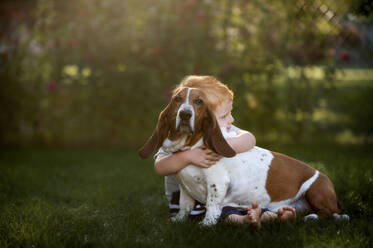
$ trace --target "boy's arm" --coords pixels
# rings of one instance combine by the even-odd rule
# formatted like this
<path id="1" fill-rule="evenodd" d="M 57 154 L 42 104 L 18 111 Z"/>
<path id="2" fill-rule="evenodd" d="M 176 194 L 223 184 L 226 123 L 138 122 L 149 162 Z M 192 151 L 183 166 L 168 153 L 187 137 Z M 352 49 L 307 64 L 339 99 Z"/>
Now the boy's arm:
<path id="1" fill-rule="evenodd" d="M 183 151 L 169 155 L 165 155 L 161 154 L 157 156 L 154 166 L 155 171 L 157 175 L 161 176 L 165 176 L 177 173 L 179 171 L 188 165 L 191 164 L 204 168 L 208 168 L 217 162 L 221 157 L 215 153 L 211 150 L 202 146 L 189 150 Z"/>
<path id="2" fill-rule="evenodd" d="M 247 131 L 241 130 L 239 130 L 235 132 L 237 132 L 237 136 L 232 138 L 227 139 L 228 144 L 234 149 L 236 153 L 240 153 L 245 152 L 251 149 L 256 145 L 256 141 L 255 136 L 251 133 Z"/>

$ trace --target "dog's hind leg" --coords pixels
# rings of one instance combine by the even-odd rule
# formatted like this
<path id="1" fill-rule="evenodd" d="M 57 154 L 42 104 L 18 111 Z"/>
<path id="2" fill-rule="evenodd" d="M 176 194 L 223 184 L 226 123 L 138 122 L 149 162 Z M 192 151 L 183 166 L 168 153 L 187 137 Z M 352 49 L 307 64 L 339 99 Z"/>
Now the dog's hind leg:
<path id="1" fill-rule="evenodd" d="M 341 210 L 339 206 L 337 197 L 335 192 L 334 187 L 328 177 L 321 173 L 319 176 L 306 192 L 305 197 L 313 212 L 317 214 L 318 218 L 322 219 L 330 217 L 334 214 L 340 214 Z M 309 218 L 316 217 L 312 215 L 313 216 Z"/>
<path id="2" fill-rule="evenodd" d="M 172 221 L 181 221 L 185 219 L 193 208 L 195 203 L 195 201 L 183 187 L 180 187 L 180 198 L 179 202 L 180 206 L 180 209 L 177 215 L 171 218 Z"/>

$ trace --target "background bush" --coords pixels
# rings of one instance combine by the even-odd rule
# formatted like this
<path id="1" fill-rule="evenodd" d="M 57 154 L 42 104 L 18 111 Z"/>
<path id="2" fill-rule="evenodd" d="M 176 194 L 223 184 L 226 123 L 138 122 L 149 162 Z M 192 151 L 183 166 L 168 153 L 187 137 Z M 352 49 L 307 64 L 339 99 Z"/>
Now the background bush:
<path id="1" fill-rule="evenodd" d="M 228 85 L 235 92 L 234 115 L 238 126 L 251 131 L 257 136 L 258 142 L 299 142 L 330 141 L 371 142 L 373 109 L 371 104 L 372 82 L 372 41 L 370 37 L 372 4 L 368 1 L 311 1 L 293 0 L 289 1 L 177 0 L 145 1 L 99 0 L 54 1 L 40 0 L 7 5 L 2 26 L 0 54 L 0 141 L 3 146 L 107 146 L 138 147 L 145 141 L 154 128 L 159 112 L 168 102 L 171 90 L 187 74 L 212 74 Z"/>

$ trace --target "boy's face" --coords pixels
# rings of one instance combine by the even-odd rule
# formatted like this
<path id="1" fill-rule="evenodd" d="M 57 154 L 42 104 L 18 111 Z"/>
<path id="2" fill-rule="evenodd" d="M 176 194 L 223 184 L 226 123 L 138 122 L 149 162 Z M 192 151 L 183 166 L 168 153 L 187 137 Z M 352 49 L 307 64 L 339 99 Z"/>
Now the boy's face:
<path id="1" fill-rule="evenodd" d="M 217 120 L 220 127 L 225 127 L 228 132 L 234 120 L 231 113 L 232 109 L 232 102 L 231 100 L 227 100 L 218 105 L 215 111 L 215 115 Z"/>

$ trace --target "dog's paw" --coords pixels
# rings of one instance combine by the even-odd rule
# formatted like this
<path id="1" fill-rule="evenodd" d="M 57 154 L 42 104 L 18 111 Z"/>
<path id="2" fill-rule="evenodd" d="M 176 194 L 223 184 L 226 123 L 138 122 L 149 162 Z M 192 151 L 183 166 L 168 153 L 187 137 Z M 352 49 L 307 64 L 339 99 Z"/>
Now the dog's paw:
<path id="1" fill-rule="evenodd" d="M 318 220 L 319 218 L 317 214 L 310 214 L 304 217 L 305 222 L 306 221 L 313 220 Z"/>
<path id="2" fill-rule="evenodd" d="M 207 218 L 205 217 L 200 223 L 201 225 L 206 226 L 211 226 L 216 224 L 217 223 L 217 219 L 213 218 Z"/>
<path id="3" fill-rule="evenodd" d="M 175 216 L 170 218 L 172 222 L 179 222 L 183 221 L 186 217 L 186 215 L 182 214 L 178 214 Z"/>
<path id="4" fill-rule="evenodd" d="M 349 221 L 349 216 L 346 214 L 342 214 L 340 215 L 336 213 L 334 213 L 333 216 L 336 220 L 345 221 Z"/>

